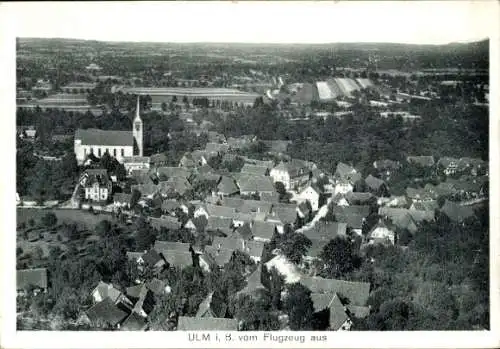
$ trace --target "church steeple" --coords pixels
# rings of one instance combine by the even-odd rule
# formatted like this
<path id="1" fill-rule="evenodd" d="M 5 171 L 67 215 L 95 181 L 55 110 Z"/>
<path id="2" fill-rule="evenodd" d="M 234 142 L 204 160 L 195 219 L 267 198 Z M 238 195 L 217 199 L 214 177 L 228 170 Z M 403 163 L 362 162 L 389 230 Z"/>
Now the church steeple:
<path id="1" fill-rule="evenodd" d="M 138 94 L 137 99 L 136 114 L 135 118 L 133 122 L 133 136 L 135 141 L 136 141 L 138 149 L 138 156 L 143 156 L 143 125 L 142 120 L 140 116 L 140 98 Z"/>

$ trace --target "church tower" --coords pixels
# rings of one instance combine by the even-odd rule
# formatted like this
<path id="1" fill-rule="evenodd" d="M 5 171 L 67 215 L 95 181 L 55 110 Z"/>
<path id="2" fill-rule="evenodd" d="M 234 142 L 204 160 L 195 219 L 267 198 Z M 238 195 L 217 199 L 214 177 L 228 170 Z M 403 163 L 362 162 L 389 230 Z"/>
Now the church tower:
<path id="1" fill-rule="evenodd" d="M 143 125 L 142 121 L 140 117 L 140 98 L 138 94 L 137 99 L 136 115 L 133 124 L 133 135 L 134 139 L 137 143 L 138 149 L 138 154 L 134 154 L 142 157 L 143 155 Z"/>

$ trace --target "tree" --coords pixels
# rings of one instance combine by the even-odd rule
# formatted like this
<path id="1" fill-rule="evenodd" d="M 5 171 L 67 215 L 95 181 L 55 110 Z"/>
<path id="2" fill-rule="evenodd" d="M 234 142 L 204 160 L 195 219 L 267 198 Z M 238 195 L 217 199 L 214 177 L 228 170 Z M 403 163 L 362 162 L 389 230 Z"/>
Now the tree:
<path id="1" fill-rule="evenodd" d="M 29 190 L 31 194 L 39 204 L 43 204 L 43 202 L 51 197 L 53 197 L 54 193 L 53 183 L 51 179 L 51 173 L 50 168 L 46 165 L 44 161 L 39 160 L 36 164 L 33 170 L 33 174 L 28 181 L 29 185 Z"/>
<path id="2" fill-rule="evenodd" d="M 51 227 L 57 224 L 57 216 L 52 212 L 48 212 L 43 216 L 41 220 L 43 225 L 46 227 Z"/>
<path id="3" fill-rule="evenodd" d="M 138 190 L 137 189 L 133 189 L 131 194 L 130 207 L 133 208 L 137 205 L 138 202 L 141 197 L 141 192 Z"/>
<path id="4" fill-rule="evenodd" d="M 136 223 L 137 230 L 136 241 L 137 250 L 142 251 L 147 250 L 151 247 L 154 242 L 156 237 L 153 229 L 145 219 L 142 215 L 138 219 Z"/>
<path id="5" fill-rule="evenodd" d="M 276 236 L 277 240 L 275 241 L 276 245 L 287 258 L 292 262 L 296 264 L 300 264 L 303 257 L 307 252 L 312 243 L 304 234 L 291 231 L 285 231 L 285 233 L 281 235 Z"/>
<path id="6" fill-rule="evenodd" d="M 108 236 L 110 233 L 112 229 L 112 226 L 110 221 L 108 220 L 101 220 L 96 226 L 95 230 L 98 235 L 103 238 Z"/>
<path id="7" fill-rule="evenodd" d="M 311 298 L 311 291 L 300 283 L 292 283 L 287 288 L 287 294 L 284 300 L 283 310 L 288 314 L 290 329 L 296 331 L 303 331 L 312 330 L 312 325 L 314 310 Z"/>
<path id="8" fill-rule="evenodd" d="M 236 303 L 234 306 L 234 317 L 243 322 L 242 329 L 249 331 L 272 331 L 279 330 L 279 322 L 276 314 L 272 313 L 271 311 L 269 294 L 264 290 L 255 297 L 248 295 L 241 295 L 236 299 Z"/>
<path id="9" fill-rule="evenodd" d="M 326 265 L 325 271 L 328 277 L 334 278 L 343 276 L 347 273 L 351 272 L 357 266 L 359 266 L 359 261 L 353 250 L 352 243 L 346 239 L 341 237 L 335 237 L 324 247 L 320 254 L 320 257 Z"/>
<path id="10" fill-rule="evenodd" d="M 63 157 L 61 166 L 62 174 L 70 177 L 74 176 L 78 174 L 78 165 L 75 153 L 71 152 L 69 153 L 68 153 Z"/>

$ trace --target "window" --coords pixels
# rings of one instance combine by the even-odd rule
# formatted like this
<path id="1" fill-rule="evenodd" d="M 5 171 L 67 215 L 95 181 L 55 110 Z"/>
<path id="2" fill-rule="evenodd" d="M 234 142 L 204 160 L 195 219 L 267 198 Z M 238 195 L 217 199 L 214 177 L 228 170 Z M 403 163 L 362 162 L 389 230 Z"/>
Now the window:
<path id="1" fill-rule="evenodd" d="M 123 158 L 124 154 L 124 148 L 121 148 L 121 155 Z"/>
<path id="2" fill-rule="evenodd" d="M 117 153 L 116 149 L 113 149 L 113 155 L 116 159 Z"/>
<path id="3" fill-rule="evenodd" d="M 87 150 L 88 149 L 84 148 L 84 156 L 88 155 L 87 154 Z"/>
<path id="4" fill-rule="evenodd" d="M 93 148 L 91 146 L 90 151 L 90 153 L 93 154 L 94 152 Z"/>
<path id="5" fill-rule="evenodd" d="M 101 148 L 98 148 L 98 157 L 101 157 Z"/>
<path id="6" fill-rule="evenodd" d="M 105 152 L 109 155 L 110 154 L 109 151 L 109 147 L 108 149 L 107 147 Z"/>

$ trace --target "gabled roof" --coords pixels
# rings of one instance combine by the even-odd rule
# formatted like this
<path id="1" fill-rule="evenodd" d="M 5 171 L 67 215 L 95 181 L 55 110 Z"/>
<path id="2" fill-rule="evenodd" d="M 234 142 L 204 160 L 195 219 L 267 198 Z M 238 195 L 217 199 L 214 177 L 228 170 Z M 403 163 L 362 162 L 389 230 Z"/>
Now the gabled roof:
<path id="1" fill-rule="evenodd" d="M 113 202 L 124 203 L 129 204 L 131 200 L 131 194 L 123 193 L 117 193 L 113 194 Z"/>
<path id="2" fill-rule="evenodd" d="M 114 327 L 123 321 L 127 316 L 126 312 L 118 308 L 110 298 L 105 298 L 104 300 L 96 304 L 89 309 L 88 309 L 86 313 L 90 321 L 94 324 L 98 324 L 104 322 L 109 324 Z"/>
<path id="3" fill-rule="evenodd" d="M 226 314 L 227 309 L 227 305 L 223 302 L 219 301 L 218 302 L 213 299 L 214 292 L 210 292 L 204 300 L 200 304 L 197 312 L 196 317 L 207 317 L 224 318 Z"/>
<path id="4" fill-rule="evenodd" d="M 438 204 L 436 200 L 428 200 L 430 201 L 425 201 L 415 202 L 411 205 L 413 206 L 415 210 L 430 211 L 434 211 L 434 210 L 439 208 Z"/>
<path id="5" fill-rule="evenodd" d="M 101 298 L 102 299 L 109 298 L 112 302 L 116 302 L 121 295 L 121 291 L 116 288 L 110 283 L 106 283 L 102 281 L 100 281 L 94 290 L 98 292 Z"/>
<path id="6" fill-rule="evenodd" d="M 121 332 L 122 331 L 144 331 L 147 327 L 147 323 L 145 319 L 134 311 L 128 316 L 120 327 Z"/>
<path id="7" fill-rule="evenodd" d="M 334 222 L 324 221 L 319 221 L 310 229 L 303 231 L 304 235 L 310 239 L 316 239 L 329 241 L 337 236 L 346 236 L 347 223 Z"/>
<path id="8" fill-rule="evenodd" d="M 17 270 L 17 290 L 26 289 L 30 285 L 44 289 L 46 289 L 48 285 L 47 276 L 47 268 L 35 268 L 33 269 L 29 269 Z"/>
<path id="9" fill-rule="evenodd" d="M 101 129 L 77 129 L 75 133 L 75 140 L 81 140 L 81 145 L 91 145 L 114 146 L 133 146 L 133 135 L 131 131 L 99 130 Z"/>
<path id="10" fill-rule="evenodd" d="M 297 218 L 297 216 L 296 205 L 282 204 L 274 204 L 272 208 L 272 213 L 273 213 L 280 219 L 283 224 L 294 224 Z"/>
<path id="11" fill-rule="evenodd" d="M 425 167 L 429 167 L 434 166 L 435 162 L 434 157 L 432 156 L 408 156 L 407 158 L 407 162 L 411 163 L 415 163 Z"/>
<path id="12" fill-rule="evenodd" d="M 218 246 L 208 245 L 209 246 L 205 246 L 205 254 L 208 254 L 214 261 L 217 265 L 222 267 L 223 266 L 229 262 L 233 254 L 234 250 L 226 249 L 222 248 L 218 248 Z"/>
<path id="13" fill-rule="evenodd" d="M 347 309 L 351 315 L 357 318 L 365 318 L 369 315 L 370 311 L 370 308 L 365 306 L 358 306 L 350 304 L 348 304 L 347 307 Z"/>
<path id="14" fill-rule="evenodd" d="M 270 148 L 269 152 L 281 154 L 279 153 L 286 153 L 287 150 L 289 145 L 293 142 L 289 141 L 277 140 L 271 140 L 269 141 L 261 141 L 265 144 Z"/>
<path id="15" fill-rule="evenodd" d="M 459 160 L 458 158 L 448 157 L 441 157 L 437 163 L 437 164 L 446 168 L 450 166 L 450 165 L 454 165 L 457 166 L 459 162 Z"/>
<path id="16" fill-rule="evenodd" d="M 229 195 L 237 193 L 239 190 L 237 185 L 236 184 L 234 179 L 230 177 L 226 176 L 222 176 L 219 183 L 218 182 L 217 191 L 225 195 Z"/>
<path id="17" fill-rule="evenodd" d="M 276 224 L 271 222 L 257 221 L 256 220 L 253 224 L 252 229 L 252 235 L 255 237 L 253 238 L 257 237 L 263 239 L 267 239 L 271 240 L 271 239 L 274 234 L 276 228 Z"/>
<path id="18" fill-rule="evenodd" d="M 260 198 L 262 202 L 278 203 L 279 201 L 279 194 L 275 191 L 271 192 L 264 192 L 260 193 Z"/>
<path id="19" fill-rule="evenodd" d="M 209 231 L 220 231 L 226 234 L 230 233 L 233 229 L 231 227 L 233 222 L 232 218 L 227 217 L 223 217 L 209 216 L 207 220 L 206 230 Z"/>
<path id="20" fill-rule="evenodd" d="M 225 197 L 221 200 L 221 204 L 224 206 L 232 208 L 232 209 L 239 210 L 243 204 L 245 200 L 238 197 Z"/>
<path id="21" fill-rule="evenodd" d="M 396 169 L 400 167 L 400 163 L 397 161 L 395 161 L 387 159 L 382 159 L 384 160 L 378 160 L 373 163 L 374 168 L 379 169 Z"/>
<path id="22" fill-rule="evenodd" d="M 377 190 L 384 185 L 385 185 L 385 182 L 382 180 L 373 176 L 370 174 L 365 180 L 366 185 L 372 190 Z"/>
<path id="23" fill-rule="evenodd" d="M 183 268 L 194 265 L 193 264 L 193 258 L 191 252 L 179 252 L 171 250 L 169 251 L 162 250 L 162 254 L 169 265 L 171 267 L 178 267 L 182 269 Z"/>
<path id="24" fill-rule="evenodd" d="M 148 251 L 142 256 L 142 258 L 146 265 L 154 266 L 155 265 L 159 262 L 162 261 L 162 257 L 160 256 L 156 250 L 152 249 Z"/>
<path id="25" fill-rule="evenodd" d="M 401 218 L 408 213 L 415 222 L 426 221 L 430 221 L 434 220 L 435 216 L 434 210 L 429 211 L 413 210 L 401 208 L 397 208 L 381 207 L 379 210 L 379 214 L 383 216 L 387 216 L 393 220 L 394 223 L 394 218 Z"/>
<path id="26" fill-rule="evenodd" d="M 349 318 L 344 307 L 339 298 L 335 293 L 331 294 L 311 293 L 311 298 L 315 312 L 319 312 L 328 308 L 329 312 L 329 322 L 331 330 L 339 330 L 341 327 Z"/>
<path id="27" fill-rule="evenodd" d="M 238 177 L 236 181 L 241 193 L 242 192 L 260 193 L 263 192 L 274 192 L 275 188 L 271 178 L 267 176 L 251 175 L 242 173 Z"/>
<path id="28" fill-rule="evenodd" d="M 370 291 L 370 284 L 363 282 L 356 282 L 334 279 L 327 279 L 319 277 L 301 277 L 300 283 L 309 288 L 312 293 L 325 293 L 330 294 L 335 293 L 342 297 L 347 298 L 352 304 L 359 305 L 365 305 L 368 299 Z"/>
<path id="29" fill-rule="evenodd" d="M 125 293 L 127 296 L 133 299 L 137 299 L 140 298 L 140 297 L 143 292 L 143 288 L 147 288 L 145 284 L 139 284 L 137 285 L 131 286 L 126 288 Z"/>
<path id="30" fill-rule="evenodd" d="M 154 293 L 156 295 L 160 295 L 165 293 L 165 288 L 167 287 L 167 283 L 165 281 L 155 278 L 154 278 L 147 282 L 146 285 L 147 289 Z"/>
<path id="31" fill-rule="evenodd" d="M 290 177 L 291 178 L 295 178 L 301 176 L 305 176 L 309 175 L 309 169 L 303 162 L 295 160 L 296 161 L 283 162 L 283 161 L 273 168 L 276 172 L 276 170 L 286 172 Z"/>
<path id="32" fill-rule="evenodd" d="M 265 288 L 263 284 L 262 283 L 262 264 L 260 264 L 257 268 L 253 273 L 249 275 L 247 279 L 247 283 L 245 287 L 237 293 L 238 295 L 245 294 L 250 294 L 252 295 L 261 290 L 265 290 Z"/>
<path id="33" fill-rule="evenodd" d="M 345 199 L 347 200 L 349 204 L 353 204 L 357 202 L 361 203 L 365 203 L 369 202 L 372 198 L 374 198 L 373 194 L 372 194 L 368 192 L 349 192 L 345 194 L 344 195 Z"/>
<path id="34" fill-rule="evenodd" d="M 156 240 L 155 243 L 154 248 L 157 252 L 168 251 L 181 252 L 185 253 L 190 252 L 191 246 L 189 243 L 174 242 L 168 241 L 164 241 Z"/>
<path id="35" fill-rule="evenodd" d="M 127 251 L 129 252 L 126 252 L 127 259 L 130 261 L 136 261 L 140 258 L 141 258 L 144 253 L 145 252 L 133 252 Z"/>
<path id="36" fill-rule="evenodd" d="M 258 166 L 265 167 L 268 169 L 270 169 L 274 167 L 274 162 L 271 160 L 262 160 L 254 159 L 246 157 L 243 157 L 244 160 L 246 164 L 249 164 Z"/>
<path id="37" fill-rule="evenodd" d="M 165 211 L 171 212 L 176 210 L 176 209 L 180 207 L 180 203 L 176 200 L 163 200 L 161 207 L 162 210 Z"/>
<path id="38" fill-rule="evenodd" d="M 475 215 L 473 207 L 467 206 L 462 206 L 456 203 L 447 200 L 441 208 L 441 211 L 451 220 L 457 222 L 461 222 L 466 219 Z"/>
<path id="39" fill-rule="evenodd" d="M 193 317 L 179 316 L 178 320 L 177 329 L 179 331 L 238 331 L 238 322 L 236 319 L 220 318 L 204 317 L 206 318 L 198 317 Z"/>
<path id="40" fill-rule="evenodd" d="M 263 176 L 267 175 L 268 171 L 268 168 L 263 166 L 256 165 L 245 163 L 240 172 L 254 175 L 259 175 Z"/>
<path id="41" fill-rule="evenodd" d="M 237 227 L 233 234 L 228 237 L 235 238 L 240 238 L 246 240 L 251 240 L 253 236 L 252 233 L 252 229 L 249 223 L 245 222 L 242 226 Z"/>
<path id="42" fill-rule="evenodd" d="M 191 172 L 182 167 L 167 167 L 163 166 L 165 167 L 159 167 L 154 170 L 155 173 L 159 176 L 160 180 L 166 180 L 172 178 L 178 179 L 179 178 L 189 179 Z"/>
<path id="43" fill-rule="evenodd" d="M 433 190 L 432 190 L 430 186 L 426 186 L 426 188 L 419 188 L 415 189 L 410 187 L 406 188 L 406 191 L 408 198 L 420 200 L 432 200 L 437 198 L 438 197 L 437 193 Z"/>
<path id="44" fill-rule="evenodd" d="M 176 230 L 181 228 L 181 225 L 177 218 L 173 217 L 165 216 L 162 217 L 164 218 L 158 218 L 150 217 L 149 220 L 152 227 L 160 231 L 162 227 L 163 227 L 170 230 Z"/>
<path id="45" fill-rule="evenodd" d="M 384 207 L 380 207 L 378 212 L 382 217 L 387 216 L 387 218 L 391 220 L 393 224 L 400 228 L 404 229 L 408 229 L 410 232 L 414 233 L 417 229 L 416 224 L 412 216 L 409 211 L 411 210 L 404 209 Z"/>
<path id="46" fill-rule="evenodd" d="M 208 214 L 209 217 L 232 218 L 236 212 L 234 208 L 218 205 L 208 204 L 204 204 L 203 207 Z"/>
<path id="47" fill-rule="evenodd" d="M 355 176 L 360 176 L 356 170 L 356 169 L 351 166 L 341 162 L 339 162 L 336 167 L 335 176 L 336 176 L 342 179 L 351 179 Z"/>
<path id="48" fill-rule="evenodd" d="M 229 150 L 229 146 L 226 144 L 216 143 L 210 142 L 206 144 L 205 148 L 205 152 L 212 153 L 219 153 L 226 152 Z"/>
<path id="49" fill-rule="evenodd" d="M 149 164 L 150 162 L 150 157 L 140 156 L 125 156 L 127 157 L 122 157 L 122 161 L 124 164 L 129 163 L 145 163 Z"/>
<path id="50" fill-rule="evenodd" d="M 130 173 L 131 177 L 135 179 L 138 182 L 136 183 L 142 184 L 146 183 L 151 182 L 150 174 L 148 169 L 133 169 Z"/>
<path id="51" fill-rule="evenodd" d="M 214 237 L 212 244 L 213 247 L 229 250 L 233 251 L 238 250 L 246 253 L 252 257 L 260 258 L 262 255 L 264 244 L 263 242 L 255 241 L 247 241 L 242 239 L 238 239 L 219 237 Z"/>

